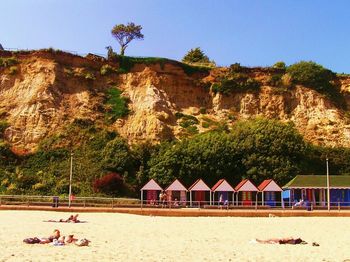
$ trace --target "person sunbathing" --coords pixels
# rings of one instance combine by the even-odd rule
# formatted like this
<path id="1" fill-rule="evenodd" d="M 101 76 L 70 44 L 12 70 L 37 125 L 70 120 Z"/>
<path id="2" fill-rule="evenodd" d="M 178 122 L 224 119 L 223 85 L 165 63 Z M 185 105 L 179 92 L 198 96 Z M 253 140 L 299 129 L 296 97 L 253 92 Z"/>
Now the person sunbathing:
<path id="1" fill-rule="evenodd" d="M 57 229 L 55 229 L 52 234 L 48 237 L 39 238 L 37 237 L 27 238 L 23 240 L 24 243 L 31 244 L 35 244 L 37 243 L 44 244 L 53 242 L 53 240 L 58 240 L 60 237 L 60 231 Z"/>
<path id="2" fill-rule="evenodd" d="M 51 220 L 47 220 L 43 222 L 55 222 L 70 223 L 80 223 L 81 221 L 76 218 L 80 215 L 78 214 L 74 215 L 70 215 L 67 219 Z"/>
<path id="3" fill-rule="evenodd" d="M 294 244 L 292 245 L 299 244 L 307 244 L 307 242 L 306 242 L 300 238 L 294 238 L 291 237 L 287 238 L 275 238 L 263 240 L 255 239 L 256 243 L 269 244 Z"/>
<path id="4" fill-rule="evenodd" d="M 75 236 L 73 235 L 68 235 L 68 237 L 66 239 L 66 243 L 75 243 L 78 239 L 73 237 Z"/>

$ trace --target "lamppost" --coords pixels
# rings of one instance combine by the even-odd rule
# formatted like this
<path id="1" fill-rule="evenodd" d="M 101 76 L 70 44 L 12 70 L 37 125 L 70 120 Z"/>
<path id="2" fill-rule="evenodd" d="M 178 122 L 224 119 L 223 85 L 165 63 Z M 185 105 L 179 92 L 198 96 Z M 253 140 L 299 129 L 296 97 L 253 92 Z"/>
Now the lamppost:
<path id="1" fill-rule="evenodd" d="M 330 210 L 330 185 L 329 172 L 328 157 L 326 159 L 327 178 L 327 206 L 329 212 Z"/>
<path id="2" fill-rule="evenodd" d="M 70 209 L 71 206 L 71 200 L 72 186 L 72 182 L 73 166 L 73 154 L 71 151 L 70 160 L 70 173 L 69 188 L 69 201 L 68 205 Z"/>

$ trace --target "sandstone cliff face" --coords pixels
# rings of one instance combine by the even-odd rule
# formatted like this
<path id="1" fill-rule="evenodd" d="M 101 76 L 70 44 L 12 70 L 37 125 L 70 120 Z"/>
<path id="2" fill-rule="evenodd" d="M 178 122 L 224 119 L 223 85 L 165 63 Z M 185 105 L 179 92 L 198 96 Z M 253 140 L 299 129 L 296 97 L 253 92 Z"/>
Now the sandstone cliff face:
<path id="1" fill-rule="evenodd" d="M 174 114 L 178 112 L 195 116 L 199 121 L 197 127 L 201 133 L 211 128 L 201 126 L 205 118 L 217 122 L 225 122 L 229 126 L 237 120 L 260 116 L 294 122 L 297 128 L 304 136 L 306 140 L 322 145 L 350 147 L 350 129 L 348 113 L 341 110 L 319 93 L 301 86 L 282 92 L 266 85 L 262 87 L 260 92 L 234 93 L 228 96 L 213 93 L 197 83 L 205 76 L 201 75 L 188 76 L 177 64 L 168 63 L 163 66 L 157 65 L 135 65 L 130 73 L 110 76 L 100 76 L 99 69 L 106 61 L 96 61 L 65 54 L 51 54 L 43 52 L 18 55 L 18 73 L 10 74 L 6 68 L 0 68 L 0 117 L 8 122 L 10 126 L 5 130 L 5 138 L 16 148 L 35 150 L 41 140 L 61 131 L 63 127 L 78 118 L 89 119 L 104 126 L 102 107 L 107 87 L 113 84 L 123 91 L 123 95 L 130 99 L 129 108 L 132 112 L 123 119 L 119 119 L 108 128 L 116 130 L 132 144 L 148 140 L 154 142 L 182 136 L 183 130 Z M 350 78 L 342 77 L 340 80 L 343 94 L 350 108 Z M 94 80 L 84 79 L 84 72 L 90 72 L 95 76 Z M 266 72 L 259 72 L 254 76 L 260 80 L 266 77 Z"/>

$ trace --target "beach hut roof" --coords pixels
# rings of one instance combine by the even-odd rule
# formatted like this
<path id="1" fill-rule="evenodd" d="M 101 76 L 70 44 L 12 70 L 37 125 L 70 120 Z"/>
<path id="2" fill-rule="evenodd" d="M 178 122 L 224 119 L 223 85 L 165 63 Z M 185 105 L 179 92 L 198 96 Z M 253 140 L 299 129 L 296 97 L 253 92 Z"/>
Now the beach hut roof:
<path id="1" fill-rule="evenodd" d="M 325 175 L 297 175 L 295 178 L 290 181 L 284 186 L 283 185 L 283 189 L 302 188 L 327 188 L 327 176 Z M 344 176 L 338 175 L 340 176 L 329 176 L 330 184 L 330 188 L 337 189 L 350 189 L 350 176 Z"/>
<path id="2" fill-rule="evenodd" d="M 237 192 L 240 191 L 258 191 L 258 189 L 249 179 L 245 179 L 243 180 L 236 186 L 234 190 Z"/>
<path id="3" fill-rule="evenodd" d="M 163 189 L 153 180 L 155 179 L 151 179 L 148 183 L 141 188 L 141 190 L 158 190 L 162 191 Z"/>
<path id="4" fill-rule="evenodd" d="M 279 192 L 283 191 L 281 187 L 272 179 L 267 179 L 269 180 L 264 180 L 258 187 L 259 191 L 271 191 Z"/>
<path id="5" fill-rule="evenodd" d="M 234 190 L 232 186 L 224 179 L 220 179 L 212 188 L 213 193 L 214 192 L 218 191 L 227 192 L 234 192 Z"/>
<path id="6" fill-rule="evenodd" d="M 172 184 L 167 187 L 165 191 L 187 191 L 186 187 L 177 179 L 172 183 Z"/>
<path id="7" fill-rule="evenodd" d="M 198 179 L 194 184 L 190 186 L 189 191 L 210 191 L 210 188 L 204 183 L 202 179 Z"/>

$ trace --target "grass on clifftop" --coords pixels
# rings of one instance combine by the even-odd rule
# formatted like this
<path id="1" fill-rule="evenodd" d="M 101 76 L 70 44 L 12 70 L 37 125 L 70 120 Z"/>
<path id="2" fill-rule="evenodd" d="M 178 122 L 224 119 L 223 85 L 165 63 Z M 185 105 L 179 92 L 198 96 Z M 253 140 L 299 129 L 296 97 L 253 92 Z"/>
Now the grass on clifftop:
<path id="1" fill-rule="evenodd" d="M 184 71 L 187 75 L 191 75 L 195 73 L 208 73 L 211 68 L 210 67 L 198 66 L 190 65 L 186 64 L 173 60 L 165 58 L 153 57 L 137 57 L 123 56 L 119 56 L 118 55 L 117 60 L 119 63 L 120 67 L 119 72 L 123 72 L 126 73 L 130 71 L 133 67 L 134 65 L 139 64 L 144 64 L 148 65 L 153 64 L 160 64 L 160 65 L 163 70 L 165 63 L 171 63 L 180 66 Z"/>

